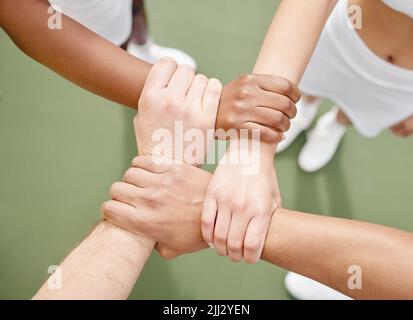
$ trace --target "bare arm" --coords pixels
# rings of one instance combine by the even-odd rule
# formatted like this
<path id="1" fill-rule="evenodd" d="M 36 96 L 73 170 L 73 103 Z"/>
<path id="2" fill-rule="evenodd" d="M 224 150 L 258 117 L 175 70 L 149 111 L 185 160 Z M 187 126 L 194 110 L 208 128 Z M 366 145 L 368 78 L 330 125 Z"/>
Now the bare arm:
<path id="1" fill-rule="evenodd" d="M 272 263 L 308 276 L 355 298 L 412 298 L 412 288 L 413 278 L 410 271 L 413 264 L 413 237 L 411 233 L 366 223 L 306 214 L 280 209 L 274 216 L 262 258 Z M 283 0 L 280 5 L 268 32 L 254 70 L 257 73 L 273 73 L 285 77 L 294 83 L 298 84 L 315 47 L 322 29 L 337 1 L 324 0 L 306 1 Z M 350 266 L 360 266 L 362 271 L 362 290 L 350 290 L 347 284 L 350 275 L 347 271 Z"/>
<path id="2" fill-rule="evenodd" d="M 0 5 L 0 25 L 19 48 L 29 56 L 76 84 L 94 93 L 129 107 L 137 108 L 138 100 L 151 65 L 134 57 L 102 38 L 68 17 L 63 16 L 62 30 L 52 30 L 48 28 L 48 21 L 50 17 L 48 13 L 49 3 L 45 0 L 1 0 Z"/>
<path id="3" fill-rule="evenodd" d="M 40 0 L 1 0 L 0 5 L 0 25 L 20 49 L 32 58 L 48 67 L 69 80 L 90 91 L 124 105 L 137 108 L 139 97 L 151 65 L 133 57 L 121 49 L 95 34 L 68 17 L 63 16 L 63 29 L 51 31 L 48 27 L 48 1 Z M 34 298 L 39 299 L 122 299 L 127 298 L 154 245 L 153 241 L 141 236 L 136 236 L 106 223 L 100 223 L 82 243 L 65 259 L 61 266 L 63 281 L 62 290 L 50 290 L 46 282 Z M 26 36 L 29 29 L 31 36 Z"/>
<path id="4" fill-rule="evenodd" d="M 47 281 L 33 298 L 37 300 L 53 299 L 57 300 L 80 299 L 127 299 L 154 246 L 154 242 L 150 239 L 142 236 L 135 235 L 106 222 L 101 222 L 66 258 L 62 263 L 59 270 L 62 280 L 61 289 L 50 289 Z"/>
<path id="5" fill-rule="evenodd" d="M 47 0 L 0 0 L 0 25 L 19 48 L 29 56 L 76 84 L 96 94 L 132 108 L 137 108 L 139 98 L 151 65 L 134 57 L 102 38 L 68 17 L 62 16 L 62 30 L 52 30 L 48 28 L 48 21 L 51 16 L 48 13 L 49 4 Z M 234 128 L 239 129 L 243 128 L 250 129 L 257 126 L 264 128 L 263 137 L 267 140 L 280 139 L 279 135 L 271 129 L 278 126 L 277 116 L 280 112 L 277 104 L 266 96 L 258 93 L 254 99 L 243 97 L 241 93 L 247 91 L 255 92 L 257 82 L 245 81 L 242 77 L 231 82 L 225 87 L 220 103 L 218 115 L 215 128 L 227 130 Z M 296 92 L 284 92 L 277 83 L 280 77 L 260 77 L 260 82 L 268 88 L 272 93 L 287 96 Z M 256 111 L 262 110 L 262 106 L 266 107 L 265 111 Z"/>
<path id="6" fill-rule="evenodd" d="M 271 263 L 307 276 L 336 289 L 354 298 L 361 299 L 387 298 L 392 299 L 413 299 L 413 233 L 368 223 L 296 212 L 279 208 L 272 217 L 261 258 Z M 125 202 L 135 207 L 127 212 L 118 211 L 104 212 L 106 219 L 135 233 L 140 234 L 144 233 L 158 241 L 157 248 L 163 257 L 170 258 L 208 248 L 203 239 L 201 231 L 201 211 L 206 189 L 212 175 L 200 169 L 184 165 L 159 166 L 152 159 L 145 157 L 137 157 L 132 164 L 141 170 L 158 173 L 145 180 L 147 192 L 157 189 L 157 194 L 149 200 L 142 199 L 141 192 L 130 192 Z M 348 271 L 350 266 L 361 267 L 361 290 L 352 290 L 347 286 L 350 275 Z M 132 175 L 127 178 L 131 181 L 136 179 L 131 171 Z M 139 214 L 146 211 L 146 215 Z"/>
<path id="7" fill-rule="evenodd" d="M 271 263 L 296 272 L 323 283 L 351 297 L 358 299 L 413 299 L 413 276 L 411 272 L 413 265 L 413 234 L 408 232 L 368 223 L 296 212 L 280 208 L 273 217 L 262 258 Z M 348 281 L 353 271 L 352 266 L 360 269 L 361 290 L 349 288 Z"/>
<path id="8" fill-rule="evenodd" d="M 254 73 L 275 74 L 286 78 L 296 84 L 298 84 L 311 57 L 323 28 L 337 1 L 338 0 L 318 0 L 308 1 L 282 0 L 274 17 L 265 39 L 254 69 Z"/>
<path id="9" fill-rule="evenodd" d="M 238 139 L 231 139 L 230 145 L 223 159 L 239 159 L 243 157 L 244 163 L 255 163 L 255 167 L 260 168 L 256 174 L 248 176 L 242 173 L 244 169 L 240 163 L 234 164 L 220 163 L 208 188 L 202 216 L 202 229 L 205 242 L 215 246 L 220 255 L 229 255 L 233 261 L 239 261 L 242 257 L 246 262 L 254 263 L 258 260 L 261 254 L 272 213 L 276 207 L 282 206 L 281 197 L 273 164 L 273 159 L 278 142 L 260 141 L 259 148 L 254 148 L 253 152 L 249 152 L 251 142 L 246 138 L 241 137 L 242 144 Z M 266 37 L 254 69 L 254 74 L 274 74 L 285 78 L 294 84 L 298 84 L 313 52 L 323 28 L 337 0 L 319 0 L 309 1 L 283 0 L 278 8 Z M 295 115 L 285 113 L 280 115 L 285 126 L 274 127 L 283 132 L 289 129 L 290 121 Z M 297 101 L 289 101 L 284 99 L 276 101 L 280 104 L 291 104 Z M 285 81 L 285 87 L 290 85 Z M 255 203 L 260 203 L 259 208 Z"/>
<path id="10" fill-rule="evenodd" d="M 306 1 L 282 0 L 273 19 L 266 36 L 254 68 L 254 73 L 261 74 L 275 74 L 283 77 L 298 85 L 316 46 L 319 38 L 326 22 L 338 0 L 322 0 Z M 264 153 L 272 157 L 275 150 L 275 146 L 270 144 L 262 144 L 262 148 Z"/>
<path id="11" fill-rule="evenodd" d="M 133 287 L 155 243 L 151 238 L 141 235 L 136 235 L 103 221 L 62 263 L 61 268 L 63 279 L 63 288 L 59 290 L 50 290 L 46 282 L 35 297 L 37 299 L 126 299 Z M 135 126 L 139 152 L 148 155 L 159 152 L 152 138 L 153 133 L 160 128 L 174 132 L 175 124 L 171 119 L 186 119 L 185 123 L 190 129 L 198 123 L 205 133 L 209 127 L 213 129 L 222 87 L 219 81 L 199 75 L 195 76 L 193 70 L 186 66 L 178 66 L 173 60 L 164 58 L 155 64 L 149 75 L 142 96 L 139 115 L 135 119 Z M 112 200 L 104 204 L 102 210 L 107 213 L 120 211 L 129 212 L 134 208 L 122 202 L 125 194 L 141 190 L 131 183 L 115 183 L 111 190 Z M 171 154 L 162 154 L 168 159 L 181 159 L 181 153 L 171 150 Z M 189 158 L 191 164 L 195 165 L 203 162 L 203 158 Z M 197 109 L 192 113 L 188 114 L 188 104 Z M 132 173 L 129 169 L 125 174 L 124 178 L 129 177 Z M 172 97 L 181 102 L 176 104 Z"/>

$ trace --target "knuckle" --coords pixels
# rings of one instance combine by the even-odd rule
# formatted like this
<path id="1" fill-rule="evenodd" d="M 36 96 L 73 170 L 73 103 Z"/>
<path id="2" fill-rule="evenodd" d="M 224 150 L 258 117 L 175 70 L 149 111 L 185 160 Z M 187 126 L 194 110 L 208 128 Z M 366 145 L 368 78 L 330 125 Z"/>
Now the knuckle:
<path id="1" fill-rule="evenodd" d="M 228 208 L 233 208 L 236 201 L 232 198 L 232 195 L 222 192 L 225 190 L 217 185 L 213 190 L 212 195 L 214 196 L 217 201 L 218 205 L 218 207 L 221 207 L 225 205 Z"/>
<path id="2" fill-rule="evenodd" d="M 273 121 L 273 125 L 274 129 L 280 130 L 280 131 L 284 132 L 288 130 L 290 126 L 290 122 L 289 120 L 283 113 L 279 112 L 274 117 Z"/>
<path id="3" fill-rule="evenodd" d="M 135 167 L 139 167 L 140 162 L 143 157 L 135 156 L 131 162 L 131 165 Z"/>
<path id="4" fill-rule="evenodd" d="M 291 121 L 286 119 L 284 125 L 283 131 L 285 132 L 289 130 L 291 126 Z"/>
<path id="5" fill-rule="evenodd" d="M 246 241 L 244 245 L 245 249 L 246 250 L 250 252 L 255 252 L 259 250 L 259 241 L 256 239 L 251 239 L 247 241 Z"/>
<path id="6" fill-rule="evenodd" d="M 244 112 L 248 109 L 248 105 L 245 101 L 244 99 L 238 99 L 238 100 L 234 102 L 234 108 L 235 112 L 239 113 L 243 113 Z"/>
<path id="7" fill-rule="evenodd" d="M 169 57 L 165 57 L 161 58 L 157 63 L 156 61 L 156 65 L 159 65 L 163 67 L 171 65 L 172 66 L 177 66 L 177 63 L 173 58 Z"/>
<path id="8" fill-rule="evenodd" d="M 145 106 L 146 104 L 146 106 L 154 104 L 158 105 L 163 106 L 167 104 L 168 95 L 160 96 L 156 91 L 152 90 L 147 90 L 142 96 L 140 102 Z"/>
<path id="9" fill-rule="evenodd" d="M 201 227 L 204 229 L 208 229 L 212 228 L 212 221 L 211 221 L 208 219 L 204 217 L 202 217 L 201 220 Z"/>
<path id="10" fill-rule="evenodd" d="M 245 211 L 247 207 L 246 203 L 242 201 L 235 201 L 232 205 L 233 210 L 236 212 L 238 212 L 242 214 L 246 212 Z"/>
<path id="11" fill-rule="evenodd" d="M 196 80 L 197 80 L 201 82 L 206 83 L 208 81 L 208 77 L 203 74 L 198 74 L 195 76 Z"/>
<path id="12" fill-rule="evenodd" d="M 291 119 L 295 118 L 297 114 L 297 108 L 295 103 L 291 102 L 290 101 L 290 105 L 287 110 L 289 115 Z"/>
<path id="13" fill-rule="evenodd" d="M 294 101 L 296 103 L 298 103 L 302 98 L 302 93 L 298 90 L 300 89 L 296 88 L 297 92 L 297 95 Z"/>
<path id="14" fill-rule="evenodd" d="M 226 133 L 227 138 L 230 140 L 237 139 L 239 136 L 239 132 L 236 130 L 241 129 L 242 129 L 245 122 L 242 116 L 238 117 L 233 116 L 233 117 L 229 118 L 231 119 L 230 125 L 228 129 L 229 129 Z"/>
<path id="15" fill-rule="evenodd" d="M 242 257 L 243 256 L 239 257 L 241 256 L 236 256 L 230 255 L 230 258 L 232 262 L 239 263 L 241 261 Z"/>
<path id="16" fill-rule="evenodd" d="M 152 190 L 150 193 L 150 199 L 153 204 L 156 205 L 160 204 L 160 203 L 162 199 L 164 194 L 162 190 L 158 188 L 156 190 Z"/>
<path id="17" fill-rule="evenodd" d="M 105 201 L 101 206 L 101 212 L 104 218 L 109 219 L 113 217 L 114 215 L 114 209 L 111 201 Z"/>
<path id="18" fill-rule="evenodd" d="M 276 143 L 281 141 L 282 139 L 282 133 L 273 130 L 266 127 L 260 130 L 261 139 L 265 141 L 270 142 Z"/>
<path id="19" fill-rule="evenodd" d="M 110 189 L 110 193 L 111 195 L 116 194 L 120 192 L 120 190 L 122 190 L 123 183 L 121 182 L 116 182 L 114 183 L 113 183 Z"/>
<path id="20" fill-rule="evenodd" d="M 218 198 L 221 194 L 220 189 L 216 181 L 212 181 L 208 187 L 207 190 L 207 196 L 206 200 L 211 200 L 218 199 Z"/>
<path id="21" fill-rule="evenodd" d="M 247 256 L 248 257 L 244 257 L 245 262 L 249 264 L 255 264 L 258 262 L 251 257 Z"/>
<path id="22" fill-rule="evenodd" d="M 254 75 L 249 73 L 250 74 L 245 74 L 240 77 L 240 79 L 241 83 L 246 84 L 250 84 L 255 82 L 256 78 Z"/>
<path id="23" fill-rule="evenodd" d="M 293 87 L 292 83 L 288 80 L 280 77 L 279 80 L 278 80 L 281 91 L 287 94 L 291 93 L 293 91 Z"/>
<path id="24" fill-rule="evenodd" d="M 226 251 L 222 250 L 218 250 L 218 255 L 224 257 L 228 255 Z"/>
<path id="25" fill-rule="evenodd" d="M 133 180 L 136 174 L 136 169 L 134 168 L 128 168 L 123 177 L 124 182 L 125 181 L 129 181 Z"/>
<path id="26" fill-rule="evenodd" d="M 216 78 L 212 78 L 210 79 L 209 80 L 209 84 L 207 88 L 208 92 L 207 93 L 214 96 L 218 96 L 221 95 L 223 87 L 221 82 L 217 79 Z"/>
<path id="27" fill-rule="evenodd" d="M 190 74 L 191 73 L 195 73 L 195 71 L 193 67 L 187 64 L 180 64 L 178 68 Z"/>
<path id="28" fill-rule="evenodd" d="M 254 211 L 256 214 L 257 215 L 262 216 L 266 216 L 266 215 L 270 214 L 267 205 L 265 205 L 261 203 L 257 203 L 255 206 Z"/>
<path id="29" fill-rule="evenodd" d="M 150 191 L 145 191 L 147 192 L 143 192 L 142 195 L 143 200 L 145 201 L 147 205 L 151 206 L 155 206 L 157 202 L 157 197 L 156 192 Z"/>
<path id="30" fill-rule="evenodd" d="M 285 112 L 290 118 L 294 118 L 297 112 L 295 103 L 291 100 L 287 99 L 287 102 L 285 104 L 285 108 L 284 106 Z"/>
<path id="31" fill-rule="evenodd" d="M 238 98 L 242 100 L 245 99 L 250 98 L 252 96 L 252 92 L 250 88 L 248 87 L 242 87 L 239 92 L 238 94 Z"/>
<path id="32" fill-rule="evenodd" d="M 224 234 L 220 232 L 217 232 L 214 237 L 214 241 L 219 244 L 224 245 L 226 242 L 226 238 Z"/>
<path id="33" fill-rule="evenodd" d="M 278 103 L 280 109 L 287 113 L 293 109 L 293 102 L 288 98 L 284 96 L 281 96 Z"/>
<path id="34" fill-rule="evenodd" d="M 228 249 L 233 252 L 238 252 L 242 250 L 243 244 L 241 241 L 237 240 L 231 240 L 229 241 L 228 242 Z"/>
<path id="35" fill-rule="evenodd" d="M 273 116 L 273 123 L 276 127 L 278 130 L 280 125 L 281 124 L 283 123 L 283 116 L 282 112 L 278 112 L 280 111 L 276 112 L 275 112 Z"/>
<path id="36" fill-rule="evenodd" d="M 175 258 L 175 254 L 170 249 L 161 247 L 158 251 L 161 257 L 168 260 L 173 260 L 171 259 Z"/>

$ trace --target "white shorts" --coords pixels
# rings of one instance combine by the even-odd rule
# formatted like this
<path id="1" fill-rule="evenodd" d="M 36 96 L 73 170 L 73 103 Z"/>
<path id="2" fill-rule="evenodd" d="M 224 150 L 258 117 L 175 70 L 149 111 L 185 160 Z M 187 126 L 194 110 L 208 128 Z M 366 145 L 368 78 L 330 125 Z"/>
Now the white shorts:
<path id="1" fill-rule="evenodd" d="M 367 137 L 377 136 L 381 131 L 413 115 L 413 71 L 396 66 L 382 59 L 369 49 L 351 25 L 348 16 L 348 0 L 339 0 L 337 5 L 326 25 L 300 85 L 302 92 L 306 94 L 330 99 L 340 107 L 352 121 L 355 128 L 363 135 Z"/>
<path id="2" fill-rule="evenodd" d="M 55 9 L 60 11 L 64 14 L 75 20 L 89 29 L 118 46 L 122 45 L 129 39 L 132 29 L 132 0 L 49 0 L 49 3 L 52 4 Z"/>

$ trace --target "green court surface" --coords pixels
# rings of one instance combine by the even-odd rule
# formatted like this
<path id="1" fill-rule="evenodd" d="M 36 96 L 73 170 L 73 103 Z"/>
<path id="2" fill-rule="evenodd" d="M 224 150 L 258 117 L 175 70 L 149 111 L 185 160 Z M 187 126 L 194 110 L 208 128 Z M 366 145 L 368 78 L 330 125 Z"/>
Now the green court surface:
<path id="1" fill-rule="evenodd" d="M 49 266 L 57 264 L 86 233 L 99 218 L 100 203 L 108 198 L 108 190 L 112 182 L 119 179 L 136 152 L 131 121 L 133 112 L 80 89 L 24 56 L 4 34 L 0 33 L 0 299 L 30 298 L 44 280 Z M 284 206 L 288 208 L 369 221 L 413 231 L 412 189 L 413 173 L 413 140 L 398 138 L 387 132 L 372 140 L 362 138 L 352 128 L 347 134 L 333 162 L 317 174 L 305 174 L 297 167 L 296 160 L 299 151 L 305 140 L 304 135 L 286 152 L 277 157 L 277 170 L 283 195 Z M 193 55 L 199 63 L 199 71 L 226 82 L 240 74 L 251 70 L 267 27 L 278 2 L 271 0 L 208 0 L 150 0 L 148 4 L 151 32 L 158 43 L 181 48 Z M 234 264 L 211 250 L 165 262 L 154 252 L 132 294 L 130 299 L 290 299 L 283 286 L 285 271 L 263 262 L 256 265 Z M 329 106 L 327 101 L 322 111 Z"/>

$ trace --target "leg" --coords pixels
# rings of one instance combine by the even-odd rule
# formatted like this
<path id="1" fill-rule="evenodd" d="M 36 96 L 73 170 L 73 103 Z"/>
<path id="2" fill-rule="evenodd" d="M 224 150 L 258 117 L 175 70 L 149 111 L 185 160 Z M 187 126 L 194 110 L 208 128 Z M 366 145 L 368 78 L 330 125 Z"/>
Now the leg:
<path id="1" fill-rule="evenodd" d="M 148 33 L 147 18 L 145 9 L 144 0 L 133 0 L 133 7 L 132 11 L 133 15 L 133 24 L 131 37 L 129 41 L 130 41 L 139 45 L 144 45 L 147 41 L 148 37 Z"/>
<path id="2" fill-rule="evenodd" d="M 283 151 L 289 147 L 301 133 L 309 128 L 315 117 L 317 113 L 318 107 L 322 102 L 321 98 L 303 93 L 301 100 L 297 104 L 297 114 L 295 118 L 291 121 L 291 126 L 289 130 L 285 133 L 285 139 L 278 145 L 277 150 L 277 154 Z"/>
<path id="3" fill-rule="evenodd" d="M 312 103 L 321 98 L 318 97 L 304 94 L 302 96 L 302 100 L 306 102 L 307 103 Z"/>
<path id="4" fill-rule="evenodd" d="M 132 33 L 128 43 L 123 46 L 130 54 L 140 59 L 150 63 L 154 63 L 163 57 L 168 56 L 173 58 L 180 64 L 185 64 L 189 65 L 195 69 L 197 64 L 193 58 L 184 52 L 178 49 L 164 47 L 154 43 L 148 34 L 148 26 L 144 0 L 133 0 L 133 9 L 132 7 L 133 20 Z"/>
<path id="5" fill-rule="evenodd" d="M 307 172 L 313 172 L 318 170 L 325 166 L 333 157 L 345 133 L 346 129 L 351 123 L 350 119 L 339 108 L 335 107 L 325 114 L 318 120 L 316 125 L 307 138 L 307 141 L 300 153 L 298 161 L 300 168 Z"/>
<path id="6" fill-rule="evenodd" d="M 338 123 L 345 126 L 349 126 L 351 125 L 351 121 L 343 111 L 339 108 L 337 111 L 336 119 Z"/>

